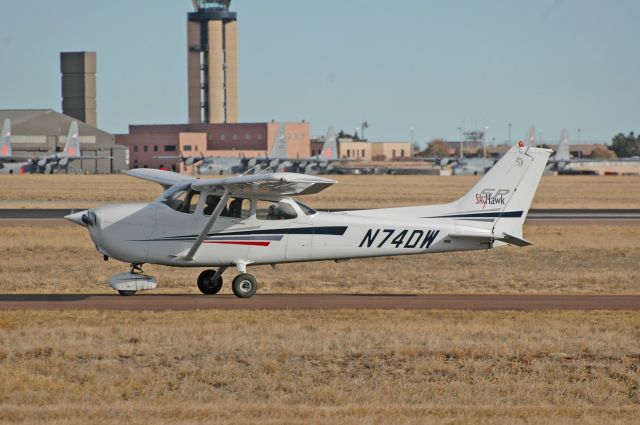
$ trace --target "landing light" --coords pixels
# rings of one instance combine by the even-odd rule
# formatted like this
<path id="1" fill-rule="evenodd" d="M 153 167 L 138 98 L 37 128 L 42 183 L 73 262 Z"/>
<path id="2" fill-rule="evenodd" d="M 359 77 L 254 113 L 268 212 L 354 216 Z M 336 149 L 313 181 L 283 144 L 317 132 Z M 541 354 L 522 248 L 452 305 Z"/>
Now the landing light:
<path id="1" fill-rule="evenodd" d="M 519 140 L 518 145 L 520 148 L 524 148 L 525 146 L 524 142 L 522 141 L 520 141 Z"/>

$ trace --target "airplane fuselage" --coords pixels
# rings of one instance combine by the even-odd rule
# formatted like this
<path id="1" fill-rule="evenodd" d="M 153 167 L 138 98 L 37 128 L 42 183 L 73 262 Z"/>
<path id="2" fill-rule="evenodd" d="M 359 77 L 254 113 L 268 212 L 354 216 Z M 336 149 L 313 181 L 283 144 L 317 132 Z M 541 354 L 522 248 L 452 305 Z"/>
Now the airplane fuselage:
<path id="1" fill-rule="evenodd" d="M 245 218 L 219 217 L 193 259 L 184 259 L 185 254 L 193 244 L 208 219 L 199 208 L 192 213 L 178 212 L 162 203 L 112 205 L 89 210 L 89 233 L 101 254 L 129 263 L 149 263 L 180 267 L 230 266 L 240 261 L 250 264 L 271 264 L 291 262 L 329 260 L 385 256 L 418 254 L 490 248 L 487 243 L 447 237 L 459 227 L 454 220 L 432 219 L 407 220 L 392 217 L 388 210 L 378 217 L 371 209 L 361 216 L 357 211 L 336 213 L 318 212 L 308 215 L 294 200 L 286 198 L 279 201 L 290 204 L 298 216 L 284 220 L 260 220 L 253 209 L 250 216 Z"/>

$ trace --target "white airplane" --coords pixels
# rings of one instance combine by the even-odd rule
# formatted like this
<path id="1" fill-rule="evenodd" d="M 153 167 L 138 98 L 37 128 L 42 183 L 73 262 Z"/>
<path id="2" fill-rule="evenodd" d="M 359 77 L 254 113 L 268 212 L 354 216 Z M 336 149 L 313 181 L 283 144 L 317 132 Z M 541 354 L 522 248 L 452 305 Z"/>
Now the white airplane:
<path id="1" fill-rule="evenodd" d="M 202 271 L 197 280 L 198 289 L 205 294 L 216 294 L 223 286 L 222 274 L 231 266 L 239 271 L 231 285 L 236 297 L 248 298 L 255 294 L 258 285 L 255 277 L 247 273 L 247 266 L 281 263 L 373 257 L 488 249 L 507 244 L 524 246 L 532 244 L 523 238 L 522 227 L 551 150 L 530 147 L 519 141 L 462 198 L 449 204 L 352 211 L 335 213 L 318 212 L 290 197 L 320 192 L 336 182 L 330 179 L 294 173 L 259 174 L 216 179 L 198 179 L 171 172 L 148 169 L 129 170 L 128 175 L 159 183 L 166 191 L 152 203 L 109 205 L 67 215 L 68 220 L 86 227 L 97 249 L 106 260 L 110 257 L 131 264 L 130 272 L 117 275 L 110 279 L 110 285 L 122 295 L 133 295 L 136 291 L 156 288 L 156 278 L 142 274 L 141 266 L 146 263 L 178 267 L 218 267 Z"/>
<path id="2" fill-rule="evenodd" d="M 30 158 L 22 156 L 14 156 L 13 154 L 11 142 L 11 126 L 10 119 L 6 118 L 4 122 L 2 129 L 0 132 L 0 174 L 24 174 L 31 165 Z"/>

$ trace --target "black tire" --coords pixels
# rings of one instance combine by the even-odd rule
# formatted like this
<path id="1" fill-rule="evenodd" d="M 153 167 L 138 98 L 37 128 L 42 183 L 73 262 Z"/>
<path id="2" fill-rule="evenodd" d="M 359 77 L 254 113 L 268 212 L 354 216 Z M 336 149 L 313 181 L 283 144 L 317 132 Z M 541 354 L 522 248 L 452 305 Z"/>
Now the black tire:
<path id="1" fill-rule="evenodd" d="M 223 283 L 222 274 L 214 283 L 213 279 L 216 273 L 216 270 L 210 269 L 202 272 L 198 277 L 197 281 L 197 285 L 199 289 L 203 294 L 208 295 L 212 295 L 216 294 L 222 289 Z"/>
<path id="2" fill-rule="evenodd" d="M 118 290 L 119 295 L 124 296 L 131 296 L 135 295 L 137 291 L 133 290 Z"/>
<path id="3" fill-rule="evenodd" d="M 235 295 L 240 298 L 250 298 L 256 293 L 257 289 L 257 282 L 255 278 L 250 274 L 244 273 L 245 274 L 240 274 L 234 278 L 232 285 L 232 289 Z"/>

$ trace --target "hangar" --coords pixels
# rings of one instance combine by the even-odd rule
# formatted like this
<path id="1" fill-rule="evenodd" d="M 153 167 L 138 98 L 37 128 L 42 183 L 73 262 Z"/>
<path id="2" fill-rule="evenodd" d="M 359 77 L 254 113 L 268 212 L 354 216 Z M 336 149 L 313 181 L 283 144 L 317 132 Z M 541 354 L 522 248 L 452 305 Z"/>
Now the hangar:
<path id="1" fill-rule="evenodd" d="M 38 157 L 57 152 L 61 152 L 66 141 L 68 130 L 74 118 L 50 109 L 38 109 L 12 110 L 0 110 L 0 123 L 8 117 L 11 121 L 13 150 L 15 155 L 21 155 Z M 128 147 L 116 145 L 114 135 L 78 120 L 82 156 L 95 157 L 95 159 L 85 159 L 72 162 L 69 167 L 69 171 L 92 173 L 115 173 L 128 169 Z"/>

